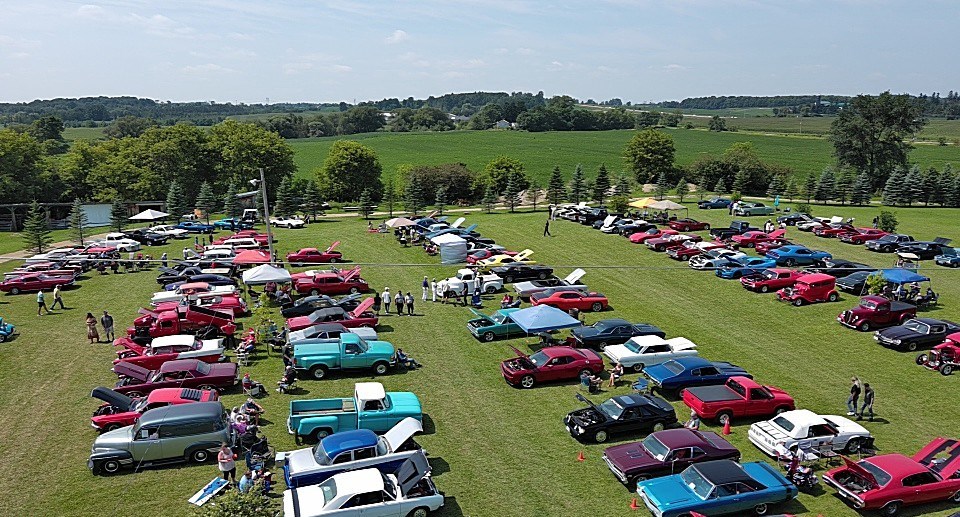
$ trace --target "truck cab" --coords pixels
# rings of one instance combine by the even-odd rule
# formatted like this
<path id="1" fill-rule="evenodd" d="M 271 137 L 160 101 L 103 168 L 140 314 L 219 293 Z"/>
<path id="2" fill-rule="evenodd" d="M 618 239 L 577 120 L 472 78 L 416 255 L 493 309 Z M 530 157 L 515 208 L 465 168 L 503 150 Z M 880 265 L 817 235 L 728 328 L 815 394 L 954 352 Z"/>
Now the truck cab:
<path id="1" fill-rule="evenodd" d="M 367 429 L 380 433 L 387 431 L 406 417 L 412 417 L 422 422 L 422 406 L 417 396 L 409 392 L 385 392 L 383 385 L 377 382 L 356 383 L 353 398 L 343 398 L 293 400 L 290 404 L 290 412 L 287 422 L 288 432 L 297 438 L 307 436 L 319 440 L 333 433 L 345 430 Z"/>
<path id="2" fill-rule="evenodd" d="M 455 293 L 462 293 L 465 285 L 467 289 L 467 293 L 472 294 L 478 288 L 483 292 L 487 294 L 491 294 L 503 288 L 503 280 L 498 276 L 494 274 L 480 274 L 470 268 L 459 269 L 456 276 L 447 279 L 445 283 L 437 283 L 437 296 L 443 296 L 444 292 L 441 292 L 441 286 L 445 286 L 446 292 Z"/>
<path id="3" fill-rule="evenodd" d="M 732 377 L 723 385 L 714 386 L 692 387 L 683 391 L 682 398 L 684 403 L 704 419 L 717 419 L 720 423 L 725 423 L 735 417 L 767 416 L 795 409 L 794 399 L 784 391 L 775 387 L 761 385 L 752 379 L 744 377 Z"/>
<path id="4" fill-rule="evenodd" d="M 395 350 L 392 344 L 386 341 L 366 340 L 354 333 L 341 333 L 338 339 L 310 339 L 298 341 L 294 346 L 294 365 L 297 370 L 316 380 L 324 379 L 331 370 L 350 369 L 372 369 L 378 376 L 387 373 L 388 369 L 396 364 Z"/>

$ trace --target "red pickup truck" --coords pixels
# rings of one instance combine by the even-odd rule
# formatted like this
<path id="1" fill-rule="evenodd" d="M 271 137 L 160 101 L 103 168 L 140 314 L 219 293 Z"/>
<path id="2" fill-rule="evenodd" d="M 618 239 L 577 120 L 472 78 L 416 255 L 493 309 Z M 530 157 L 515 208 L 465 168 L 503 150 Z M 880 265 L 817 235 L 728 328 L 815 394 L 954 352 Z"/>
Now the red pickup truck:
<path id="1" fill-rule="evenodd" d="M 156 312 L 140 308 L 140 316 L 134 320 L 133 326 L 127 329 L 127 334 L 135 340 L 147 340 L 158 337 L 182 334 L 193 334 L 205 338 L 212 338 L 220 336 L 232 336 L 237 328 L 233 318 L 233 314 L 197 306 L 188 305 L 176 307 L 176 310 Z"/>
<path id="2" fill-rule="evenodd" d="M 760 417 L 772 415 L 795 409 L 794 399 L 784 391 L 776 387 L 760 385 L 750 378 L 736 376 L 730 378 L 724 385 L 692 387 L 683 390 L 683 402 L 704 419 L 717 419 L 722 424 L 735 417 Z"/>
<path id="3" fill-rule="evenodd" d="M 906 320 L 916 317 L 917 307 L 908 303 L 889 300 L 880 296 L 870 295 L 862 298 L 857 306 L 842 312 L 836 318 L 841 325 L 864 332 L 879 328 L 903 324 Z"/>

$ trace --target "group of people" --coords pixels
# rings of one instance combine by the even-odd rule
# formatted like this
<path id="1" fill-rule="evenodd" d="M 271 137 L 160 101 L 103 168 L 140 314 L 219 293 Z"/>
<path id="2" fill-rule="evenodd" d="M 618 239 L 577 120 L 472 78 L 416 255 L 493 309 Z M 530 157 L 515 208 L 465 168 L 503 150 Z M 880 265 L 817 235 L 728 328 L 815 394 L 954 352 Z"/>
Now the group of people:
<path id="1" fill-rule="evenodd" d="M 108 267 L 114 275 L 120 273 L 121 266 L 125 273 L 132 272 L 136 272 L 149 269 L 154 257 L 149 255 L 145 255 L 141 252 L 134 252 L 130 251 L 126 260 L 121 259 L 119 252 L 105 253 L 101 254 L 96 263 L 95 268 L 100 275 L 106 275 Z M 165 252 L 161 260 L 162 265 L 166 266 Z"/>
<path id="2" fill-rule="evenodd" d="M 597 374 L 591 374 L 585 369 L 581 374 L 581 384 L 588 387 L 590 392 L 593 393 L 599 391 L 603 383 L 603 379 Z M 608 387 L 615 387 L 617 382 L 624 376 L 624 368 L 622 364 L 618 362 L 609 370 L 609 376 L 607 384 Z"/>
<path id="3" fill-rule="evenodd" d="M 85 319 L 85 323 L 87 331 L 87 337 L 90 344 L 102 342 L 98 329 L 98 320 L 92 313 L 88 312 Z M 114 327 L 114 319 L 105 309 L 99 321 L 103 329 L 105 339 L 107 343 L 111 343 L 115 340 Z"/>
<path id="4" fill-rule="evenodd" d="M 402 290 L 398 290 L 395 294 L 391 293 L 390 288 L 385 286 L 383 293 L 375 293 L 372 307 L 375 313 L 379 316 L 382 308 L 385 314 L 390 314 L 391 303 L 395 305 L 398 317 L 403 315 L 406 308 L 406 314 L 411 316 L 415 315 L 414 310 L 415 299 L 411 291 L 407 291 L 405 295 Z"/>
<path id="5" fill-rule="evenodd" d="M 38 311 L 38 316 L 42 316 L 44 310 L 47 314 L 51 314 L 53 309 L 56 309 L 59 303 L 61 309 L 66 310 L 64 304 L 61 291 L 61 286 L 57 285 L 54 288 L 52 293 L 54 300 L 49 309 L 46 304 L 46 299 L 43 289 L 39 290 L 37 295 Z"/>
<path id="6" fill-rule="evenodd" d="M 858 421 L 863 419 L 865 415 L 869 414 L 868 420 L 873 422 L 874 414 L 875 390 L 867 383 L 862 383 L 858 377 L 854 376 L 851 379 L 850 393 L 847 400 L 847 416 L 856 416 Z M 863 399 L 862 405 L 858 406 L 862 394 Z"/>
<path id="7" fill-rule="evenodd" d="M 939 296 L 929 286 L 922 295 L 919 283 L 913 282 L 907 285 L 905 284 L 899 284 L 894 288 L 889 284 L 885 285 L 881 292 L 881 296 L 892 300 L 908 302 L 918 305 L 924 305 L 936 300 Z"/>

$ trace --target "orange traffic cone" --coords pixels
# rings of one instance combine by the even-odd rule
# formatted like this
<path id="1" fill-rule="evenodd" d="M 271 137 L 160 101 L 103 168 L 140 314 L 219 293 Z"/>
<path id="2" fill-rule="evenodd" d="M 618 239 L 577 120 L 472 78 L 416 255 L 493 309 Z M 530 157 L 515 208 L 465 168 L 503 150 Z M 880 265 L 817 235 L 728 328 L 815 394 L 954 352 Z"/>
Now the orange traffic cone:
<path id="1" fill-rule="evenodd" d="M 636 510 L 641 508 L 641 506 L 639 505 L 636 497 L 633 497 L 631 503 L 629 507 L 632 510 Z"/>
<path id="2" fill-rule="evenodd" d="M 578 451 L 577 460 L 579 462 L 584 462 L 585 460 L 584 454 L 581 450 L 579 453 Z"/>
<path id="3" fill-rule="evenodd" d="M 722 431 L 723 435 L 729 435 L 731 432 L 731 419 L 727 418 L 725 422 Z"/>

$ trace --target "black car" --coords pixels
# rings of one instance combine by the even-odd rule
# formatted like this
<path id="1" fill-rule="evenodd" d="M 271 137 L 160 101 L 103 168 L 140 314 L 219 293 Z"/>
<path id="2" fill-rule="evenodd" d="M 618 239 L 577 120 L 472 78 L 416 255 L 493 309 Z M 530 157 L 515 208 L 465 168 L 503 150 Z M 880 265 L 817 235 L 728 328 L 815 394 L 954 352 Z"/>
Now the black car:
<path id="1" fill-rule="evenodd" d="M 794 226 L 800 222 L 810 221 L 814 219 L 808 214 L 796 212 L 790 214 L 784 215 L 777 218 L 777 224 L 783 223 L 789 226 Z"/>
<path id="2" fill-rule="evenodd" d="M 605 442 L 611 434 L 628 433 L 647 433 L 653 431 L 660 431 L 669 426 L 674 426 L 678 423 L 674 407 L 663 399 L 654 395 L 631 394 L 613 397 L 598 405 L 577 393 L 576 398 L 590 406 L 570 412 L 563 420 L 568 431 L 574 438 L 590 440 L 599 443 Z"/>
<path id="3" fill-rule="evenodd" d="M 585 225 L 592 225 L 596 221 L 605 219 L 609 214 L 606 208 L 602 207 L 598 207 L 589 210 L 578 217 L 577 221 Z"/>
<path id="4" fill-rule="evenodd" d="M 200 268 L 192 266 L 181 268 L 174 268 L 160 267 L 160 273 L 157 278 L 157 284 L 166 285 L 171 283 L 187 281 L 191 276 L 203 274 Z"/>
<path id="5" fill-rule="evenodd" d="M 135 229 L 122 232 L 125 237 L 136 241 L 142 244 L 152 246 L 161 245 L 165 245 L 169 239 L 168 236 L 140 229 Z"/>
<path id="6" fill-rule="evenodd" d="M 599 350 L 608 345 L 622 344 L 634 336 L 655 335 L 661 338 L 665 338 L 665 333 L 657 327 L 646 323 L 634 323 L 621 319 L 606 319 L 589 326 L 578 327 L 572 330 L 569 340 L 571 345 L 577 347 L 587 347 Z"/>
<path id="7" fill-rule="evenodd" d="M 599 219 L 595 220 L 591 225 L 593 229 L 601 229 L 604 225 L 605 220 L 606 222 L 607 217 L 612 216 L 616 217 L 613 224 L 615 225 L 617 221 L 623 218 L 623 214 L 617 214 L 611 213 L 606 217 Z"/>
<path id="8" fill-rule="evenodd" d="M 827 259 L 823 261 L 823 266 L 817 267 L 807 268 L 808 272 L 827 274 L 837 278 L 844 277 L 854 272 L 865 272 L 869 273 L 877 270 L 869 265 L 849 261 L 842 259 Z"/>
<path id="9" fill-rule="evenodd" d="M 907 258 L 914 258 L 912 257 L 906 257 L 906 254 L 913 255 L 920 260 L 932 260 L 938 255 L 943 254 L 943 249 L 947 247 L 951 240 L 944 238 L 938 238 L 933 241 L 921 242 L 914 242 L 903 244 L 896 249 L 896 253 Z"/>
<path id="10" fill-rule="evenodd" d="M 540 265 L 516 264 L 511 264 L 507 266 L 494 267 L 489 271 L 503 279 L 505 283 L 510 283 L 538 279 L 543 280 L 553 275 L 553 268 Z"/>
<path id="11" fill-rule="evenodd" d="M 927 318 L 917 318 L 908 320 L 901 325 L 887 328 L 875 332 L 874 339 L 881 345 L 903 351 L 913 352 L 920 348 L 930 348 L 944 342 L 947 335 L 960 331 L 960 325 L 950 321 Z"/>
<path id="12" fill-rule="evenodd" d="M 871 251 L 886 253 L 891 253 L 895 251 L 902 245 L 910 243 L 914 241 L 914 237 L 903 234 L 889 234 L 875 240 L 867 241 L 865 245 L 865 248 Z"/>
<path id="13" fill-rule="evenodd" d="M 857 271 L 844 276 L 838 277 L 835 284 L 837 288 L 843 291 L 859 296 L 863 293 L 867 279 L 872 273 L 871 271 Z"/>
<path id="14" fill-rule="evenodd" d="M 657 228 L 657 225 L 645 221 L 639 220 L 629 224 L 621 225 L 618 229 L 618 233 L 623 236 L 628 238 L 635 233 L 642 232 L 652 229 Z"/>
<path id="15" fill-rule="evenodd" d="M 324 295 L 308 296 L 300 299 L 293 303 L 282 308 L 281 313 L 284 318 L 288 318 L 308 315 L 319 309 L 338 306 L 347 311 L 352 311 L 359 305 L 361 294 L 354 294 L 337 299 Z"/>

